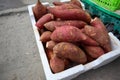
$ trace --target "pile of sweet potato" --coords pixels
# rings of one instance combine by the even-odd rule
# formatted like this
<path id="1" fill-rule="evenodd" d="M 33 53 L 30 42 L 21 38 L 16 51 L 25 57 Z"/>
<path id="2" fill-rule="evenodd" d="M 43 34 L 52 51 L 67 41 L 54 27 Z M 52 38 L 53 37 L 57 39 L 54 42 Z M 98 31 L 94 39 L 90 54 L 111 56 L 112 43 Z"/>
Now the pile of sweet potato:
<path id="1" fill-rule="evenodd" d="M 40 33 L 40 40 L 43 42 L 46 53 L 51 69 L 53 72 L 54 73 L 60 72 L 73 66 L 80 64 L 85 64 L 91 61 L 96 59 L 102 55 L 110 51 L 111 51 L 111 46 L 110 41 L 107 30 L 103 23 L 100 19 L 96 17 L 97 18 L 92 19 L 90 15 L 87 11 L 83 10 L 79 1 L 75 0 L 70 0 L 72 1 L 67 3 L 59 2 L 54 2 L 52 3 L 56 6 L 52 7 L 47 7 L 47 13 L 45 14 L 37 20 L 36 25 Z M 41 11 L 40 13 L 42 13 Z"/>

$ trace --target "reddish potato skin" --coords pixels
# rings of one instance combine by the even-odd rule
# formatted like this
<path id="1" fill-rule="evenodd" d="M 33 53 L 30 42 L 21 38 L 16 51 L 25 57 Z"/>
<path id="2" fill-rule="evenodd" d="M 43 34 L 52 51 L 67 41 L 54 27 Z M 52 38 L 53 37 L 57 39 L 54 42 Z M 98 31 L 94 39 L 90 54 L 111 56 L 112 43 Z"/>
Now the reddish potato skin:
<path id="1" fill-rule="evenodd" d="M 69 68 L 70 64 L 70 61 L 67 59 L 62 59 L 64 60 L 65 68 L 65 69 Z"/>
<path id="2" fill-rule="evenodd" d="M 89 35 L 84 34 L 86 37 L 86 39 L 82 40 L 81 41 L 82 44 L 92 46 L 98 46 L 99 44 L 99 43 L 95 41 L 95 40 L 88 36 Z"/>
<path id="3" fill-rule="evenodd" d="M 64 4 L 60 6 L 55 6 L 54 9 L 60 10 L 73 9 L 82 9 L 78 6 L 73 4 L 64 3 L 66 4 Z M 48 11 L 49 9 L 50 8 L 52 7 L 48 7 Z"/>
<path id="4" fill-rule="evenodd" d="M 81 3 L 77 0 L 71 0 L 70 4 L 71 3 L 74 4 L 80 7 L 81 9 L 82 7 Z"/>
<path id="5" fill-rule="evenodd" d="M 60 6 L 66 4 L 73 4 L 79 7 L 80 8 L 82 8 L 81 3 L 79 1 L 75 0 L 71 0 L 70 2 L 65 2 L 67 3 L 56 1 L 55 1 L 52 3 L 56 6 Z"/>
<path id="6" fill-rule="evenodd" d="M 93 26 L 98 28 L 102 30 L 105 30 L 104 34 L 105 32 L 105 34 L 108 33 L 106 28 L 104 24 L 103 23 L 99 18 L 95 17 L 93 20 L 92 19 L 90 24 Z"/>
<path id="7" fill-rule="evenodd" d="M 44 25 L 47 30 L 54 31 L 55 29 L 55 24 L 57 23 L 54 23 L 58 21 L 50 21 L 44 24 Z"/>
<path id="8" fill-rule="evenodd" d="M 57 44 L 57 42 L 50 40 L 52 41 L 49 41 L 46 43 L 46 47 L 47 49 L 51 49 L 52 51 L 53 47 Z"/>
<path id="9" fill-rule="evenodd" d="M 50 21 L 54 19 L 54 18 L 53 14 L 49 13 L 47 14 L 46 14 L 39 19 L 35 25 L 36 25 L 39 30 L 44 28 L 44 25 L 45 23 Z"/>
<path id="10" fill-rule="evenodd" d="M 79 29 L 73 26 L 62 26 L 57 28 L 52 32 L 52 33 L 50 37 L 51 37 L 51 40 L 58 42 L 71 42 L 76 43 L 77 42 L 81 42 L 88 45 L 98 45 L 98 43 L 86 35 Z"/>
<path id="11" fill-rule="evenodd" d="M 60 57 L 55 56 L 51 59 L 50 60 L 50 64 L 51 70 L 55 73 L 57 73 L 63 71 L 65 69 L 65 65 L 64 60 L 59 58 Z"/>
<path id="12" fill-rule="evenodd" d="M 97 32 L 96 31 L 97 35 L 95 35 L 100 37 L 98 38 L 96 38 L 96 42 L 97 40 L 104 49 L 106 53 L 107 52 L 108 52 L 112 50 L 111 47 L 110 40 L 107 29 L 106 28 L 102 21 L 98 18 L 97 17 L 95 18 L 91 21 L 91 24 L 94 28 L 95 26 L 95 29 Z"/>
<path id="13" fill-rule="evenodd" d="M 49 62 L 51 58 L 52 59 L 55 55 L 53 54 L 53 50 L 49 49 L 44 49 L 46 50 L 47 58 L 48 56 L 48 60 Z"/>
<path id="14" fill-rule="evenodd" d="M 47 42 L 48 41 L 52 39 L 50 39 L 51 33 L 50 31 L 45 31 L 45 33 L 44 31 L 40 37 L 40 40 L 43 42 Z"/>
<path id="15" fill-rule="evenodd" d="M 65 4 L 65 3 L 57 1 L 55 1 L 52 3 L 56 6 L 60 6 L 64 4 Z"/>
<path id="16" fill-rule="evenodd" d="M 63 26 L 59 27 L 52 32 L 51 36 L 51 40 L 58 42 L 63 42 L 61 41 L 65 42 L 63 41 L 68 42 L 77 42 L 83 40 L 87 39 L 86 38 L 86 36 L 77 28 L 73 26 Z"/>
<path id="17" fill-rule="evenodd" d="M 84 28 L 84 32 L 92 38 L 99 43 L 99 45 L 103 48 L 106 53 L 112 50 L 111 48 L 110 39 L 106 30 L 104 26 L 102 24 L 100 27 L 101 22 L 97 22 L 96 24 L 98 24 L 96 27 L 94 26 L 86 25 Z M 92 23 L 94 22 L 90 23 L 94 25 L 95 24 L 96 20 L 95 20 L 94 24 Z M 99 21 L 99 20 L 98 19 L 98 21 Z M 97 26 L 98 26 L 98 27 L 97 28 Z"/>
<path id="18" fill-rule="evenodd" d="M 64 4 L 58 7 L 61 7 L 61 9 L 82 9 L 78 6 L 73 4 L 68 3 L 70 4 Z"/>
<path id="19" fill-rule="evenodd" d="M 50 49 L 46 49 L 46 53 L 48 58 L 49 64 L 51 59 L 52 61 L 53 59 L 51 58 L 55 58 L 56 55 L 52 52 L 54 51 Z M 65 62 L 64 63 L 65 68 L 64 69 L 68 68 L 70 64 L 69 60 L 62 58 L 64 59 L 60 58 L 61 62 Z M 57 56 L 57 58 L 58 58 L 58 57 Z M 51 64 L 52 64 L 52 63 L 51 62 Z"/>
<path id="20" fill-rule="evenodd" d="M 104 50 L 99 46 L 90 46 L 84 45 L 84 48 L 87 53 L 88 54 L 93 58 L 97 58 L 104 54 Z"/>
<path id="21" fill-rule="evenodd" d="M 80 20 L 84 21 L 88 23 L 90 23 L 91 19 L 91 16 L 85 11 L 81 9 L 67 9 L 61 10 L 54 8 L 49 7 L 49 9 L 48 9 L 50 12 L 51 13 L 57 17 L 57 18 L 61 18 L 63 20 Z"/>
<path id="22" fill-rule="evenodd" d="M 92 57 L 88 54 L 86 54 L 87 58 L 87 61 L 88 63 L 96 59 Z"/>
<path id="23" fill-rule="evenodd" d="M 81 49 L 75 45 L 71 43 L 65 42 L 61 42 L 57 44 L 53 49 L 53 53 L 60 57 L 71 60 L 72 61 L 78 63 L 84 63 L 82 64 L 86 63 L 87 59 L 85 54 L 82 49 Z"/>
<path id="24" fill-rule="evenodd" d="M 46 49 L 46 53 L 48 58 L 49 63 L 50 63 L 52 68 L 55 66 L 54 64 L 52 63 L 58 64 L 57 63 L 58 59 L 60 61 L 58 63 L 61 63 L 63 65 L 62 68 L 62 70 L 61 69 L 57 69 L 61 71 L 62 71 L 64 66 L 64 70 L 65 69 L 67 69 L 68 68 L 70 64 L 69 60 L 63 58 L 59 58 L 59 57 L 55 56 L 57 55 L 52 52 L 54 51 L 50 49 Z M 57 60 L 56 63 L 53 61 L 56 60 L 56 57 L 57 57 L 57 59 Z M 57 72 L 54 67 L 53 71 L 56 72 Z M 63 63 L 64 61 L 64 65 Z M 51 61 L 52 62 L 50 62 L 50 61 Z M 53 66 L 52 67 L 52 65 L 53 65 Z M 57 67 L 58 66 L 56 66 L 56 67 Z"/>
<path id="25" fill-rule="evenodd" d="M 45 28 L 51 31 L 54 31 L 55 29 L 55 28 L 67 25 L 74 26 L 80 29 L 84 27 L 84 26 L 88 24 L 83 21 L 75 20 L 68 20 L 66 21 L 54 21 L 46 22 L 48 23 L 44 24 Z"/>
<path id="26" fill-rule="evenodd" d="M 32 8 L 35 18 L 36 21 L 38 21 L 41 17 L 47 13 L 47 7 L 41 4 L 42 3 L 38 0 L 38 1 L 34 7 Z"/>

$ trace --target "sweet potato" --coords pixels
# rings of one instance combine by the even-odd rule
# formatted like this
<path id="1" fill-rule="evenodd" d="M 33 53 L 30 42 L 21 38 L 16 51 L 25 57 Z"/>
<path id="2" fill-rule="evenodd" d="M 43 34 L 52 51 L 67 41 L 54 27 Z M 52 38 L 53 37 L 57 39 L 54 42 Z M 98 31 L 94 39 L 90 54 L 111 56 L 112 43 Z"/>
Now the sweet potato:
<path id="1" fill-rule="evenodd" d="M 51 31 L 54 31 L 56 27 L 59 27 L 67 25 L 74 26 L 80 29 L 84 27 L 86 24 L 84 21 L 76 20 L 68 20 L 66 21 L 51 21 L 44 24 L 45 28 Z"/>
<path id="2" fill-rule="evenodd" d="M 75 42 L 83 40 L 87 39 L 86 38 L 86 36 L 77 28 L 73 26 L 62 26 L 57 28 L 52 32 L 51 36 L 51 40 L 58 42 L 66 41 L 67 42 Z"/>
<path id="3" fill-rule="evenodd" d="M 63 20 L 82 20 L 88 23 L 91 21 L 91 16 L 89 15 L 90 14 L 85 11 L 81 9 L 68 9 L 60 10 L 53 7 L 54 8 L 50 7 L 48 9 L 50 12 L 51 13 L 58 18 L 61 18 Z"/>
<path id="4" fill-rule="evenodd" d="M 101 33 L 99 35 L 99 30 L 96 30 L 96 28 L 92 26 L 88 25 L 87 24 L 84 28 L 84 30 L 85 34 L 86 34 L 99 43 L 99 44 L 105 40 L 102 38 L 100 38 L 104 35 L 100 35 Z"/>
<path id="5" fill-rule="evenodd" d="M 107 30 L 105 26 L 101 20 L 99 18 L 95 17 L 95 18 L 91 20 L 90 24 L 94 27 L 98 28 L 103 31 L 104 31 L 104 34 L 107 34 L 108 36 L 108 34 Z"/>
<path id="6" fill-rule="evenodd" d="M 64 60 L 59 58 L 60 57 L 55 56 L 51 59 L 50 60 L 50 66 L 53 72 L 56 73 L 63 71 L 65 69 L 65 65 Z"/>
<path id="7" fill-rule="evenodd" d="M 50 31 L 45 31 L 45 33 L 44 31 L 40 37 L 40 40 L 43 42 L 47 42 L 48 41 L 52 39 L 50 39 L 51 33 Z"/>
<path id="8" fill-rule="evenodd" d="M 51 49 L 52 51 L 53 47 L 58 43 L 56 42 L 51 40 L 51 41 L 46 42 L 46 48 Z"/>
<path id="9" fill-rule="evenodd" d="M 36 25 L 39 30 L 43 28 L 44 26 L 43 25 L 47 22 L 53 19 L 54 19 L 54 18 L 53 14 L 49 13 L 47 14 L 46 14 L 39 19 L 35 25 Z"/>
<path id="10" fill-rule="evenodd" d="M 51 40 L 58 42 L 71 42 L 76 43 L 77 42 L 81 42 L 85 44 L 92 45 L 98 45 L 98 43 L 97 42 L 93 40 L 89 37 L 83 33 L 82 34 L 81 30 L 73 26 L 63 26 L 56 28 L 51 35 Z"/>
<path id="11" fill-rule="evenodd" d="M 55 46 L 53 49 L 53 53 L 60 57 L 65 58 L 77 63 L 85 63 L 87 60 L 86 56 L 82 49 L 81 49 L 75 45 L 71 43 L 65 42 L 61 42 L 56 45 Z"/>
<path id="12" fill-rule="evenodd" d="M 49 62 L 50 60 L 51 59 L 56 55 L 52 52 L 54 51 L 50 49 L 44 49 L 46 50 L 46 54 Z"/>
<path id="13" fill-rule="evenodd" d="M 85 34 L 84 34 L 86 37 L 86 39 L 79 41 L 83 44 L 87 45 L 91 46 L 89 45 L 94 46 L 98 46 L 100 44 L 93 39 Z"/>
<path id="14" fill-rule="evenodd" d="M 56 6 L 60 6 L 66 3 L 63 2 L 57 1 L 55 1 L 52 3 Z"/>
<path id="15" fill-rule="evenodd" d="M 105 51 L 106 52 L 107 52 L 111 51 L 111 47 L 110 40 L 108 34 L 108 32 L 107 32 L 105 27 L 101 21 L 97 18 L 95 18 L 91 23 L 91 25 L 96 25 L 94 26 L 86 25 L 84 28 L 85 33 L 98 42 L 100 45 Z M 98 25 L 97 26 L 97 24 L 98 24 Z"/>
<path id="16" fill-rule="evenodd" d="M 64 3 L 64 4 L 59 6 L 55 6 L 54 9 L 60 10 L 73 9 L 82 9 L 78 6 L 73 4 L 68 3 Z M 49 7 L 48 8 L 49 10 Z"/>
<path id="17" fill-rule="evenodd" d="M 81 3 L 77 0 L 71 0 L 70 4 L 71 3 L 74 4 L 80 7 L 81 9 L 82 7 Z"/>
<path id="18" fill-rule="evenodd" d="M 54 51 L 50 49 L 46 49 L 46 53 L 48 58 L 48 60 L 50 64 L 50 66 L 53 72 L 56 73 L 64 70 L 70 67 L 70 63 L 69 60 L 68 60 L 64 58 L 60 58 L 57 56 L 55 56 L 57 55 L 52 52 Z M 60 68 L 60 69 L 59 70 L 59 68 Z"/>
<path id="19" fill-rule="evenodd" d="M 86 54 L 87 58 L 87 61 L 88 63 L 96 59 L 92 57 L 88 54 Z"/>
<path id="20" fill-rule="evenodd" d="M 92 46 L 84 45 L 84 48 L 87 53 L 88 54 L 93 58 L 97 58 L 104 54 L 104 50 L 99 46 Z"/>
<path id="21" fill-rule="evenodd" d="M 94 28 L 95 26 L 96 34 L 97 32 L 96 36 L 94 37 L 96 40 L 97 41 L 99 42 L 102 47 L 103 47 L 106 52 L 108 52 L 112 50 L 111 47 L 110 40 L 107 29 L 106 28 L 102 21 L 98 18 L 97 17 L 95 18 L 91 21 L 91 24 Z M 97 36 L 100 36 L 98 37 L 100 38 L 96 37 Z"/>
<path id="22" fill-rule="evenodd" d="M 41 17 L 47 13 L 47 7 L 43 5 L 42 4 L 42 3 L 38 0 L 37 1 L 36 5 L 32 8 L 35 18 L 36 21 L 38 21 Z"/>
<path id="23" fill-rule="evenodd" d="M 40 35 L 46 31 L 44 28 L 39 30 L 38 30 Z"/>
<path id="24" fill-rule="evenodd" d="M 64 4 L 58 7 L 61 7 L 63 9 L 82 9 L 78 6 L 73 4 L 68 3 Z"/>
<path id="25" fill-rule="evenodd" d="M 56 56 L 53 52 L 53 50 L 47 49 L 46 50 L 46 51 L 49 63 L 52 71 L 55 73 L 63 71 L 65 68 L 65 64 L 66 64 L 64 59 L 62 59 Z"/>
<path id="26" fill-rule="evenodd" d="M 55 1 L 52 3 L 56 6 L 60 6 L 66 4 L 73 4 L 81 8 L 82 8 L 81 3 L 77 0 L 72 0 L 69 2 L 63 2 Z"/>
<path id="27" fill-rule="evenodd" d="M 58 21 L 50 21 L 44 24 L 44 25 L 47 30 L 54 31 L 55 29 L 55 24 L 57 23 L 54 23 Z"/>
<path id="28" fill-rule="evenodd" d="M 81 40 L 82 44 L 88 45 L 91 46 L 89 45 L 94 46 L 98 46 L 100 44 L 88 35 L 86 34 L 84 28 L 83 28 L 79 30 L 81 30 L 81 32 L 83 32 L 87 37 L 87 39 L 82 41 Z"/>
<path id="29" fill-rule="evenodd" d="M 65 69 L 69 68 L 70 66 L 70 61 L 67 59 L 63 59 L 65 65 Z"/>

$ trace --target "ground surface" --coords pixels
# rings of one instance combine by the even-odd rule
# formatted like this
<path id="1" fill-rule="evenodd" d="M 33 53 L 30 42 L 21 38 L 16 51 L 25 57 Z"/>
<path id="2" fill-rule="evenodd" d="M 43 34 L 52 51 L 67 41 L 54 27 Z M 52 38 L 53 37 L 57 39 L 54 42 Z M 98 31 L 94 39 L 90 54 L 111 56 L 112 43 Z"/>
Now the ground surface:
<path id="1" fill-rule="evenodd" d="M 35 0 L 0 0 L 0 80 L 46 80 L 43 69 L 41 61 L 39 55 L 37 47 L 35 40 L 34 34 L 32 28 L 31 22 L 29 16 L 28 10 L 27 9 L 27 5 L 32 4 L 36 2 Z M 120 57 L 114 61 L 113 62 L 95 70 L 91 70 L 87 72 L 82 74 L 72 80 L 120 80 L 120 72 L 119 74 L 120 68 Z M 54 0 L 40 0 L 43 1 L 48 1 L 50 2 Z"/>

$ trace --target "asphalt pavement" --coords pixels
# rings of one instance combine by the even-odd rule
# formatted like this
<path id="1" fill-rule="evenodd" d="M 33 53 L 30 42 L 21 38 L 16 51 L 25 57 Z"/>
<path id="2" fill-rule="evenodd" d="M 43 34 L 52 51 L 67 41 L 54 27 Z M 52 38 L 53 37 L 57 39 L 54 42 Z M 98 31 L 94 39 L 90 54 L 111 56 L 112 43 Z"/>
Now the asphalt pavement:
<path id="1" fill-rule="evenodd" d="M 0 0 L 0 80 L 46 80 L 42 65 L 38 50 L 37 45 L 35 39 L 34 32 L 33 34 L 32 26 L 27 8 L 27 5 L 34 4 L 38 0 Z M 120 57 L 108 64 L 97 69 L 91 70 L 80 75 L 73 79 L 71 80 L 120 80 Z M 56 1 L 54 0 L 41 0 L 41 2 L 45 2 L 47 1 L 51 3 L 52 1 Z"/>

